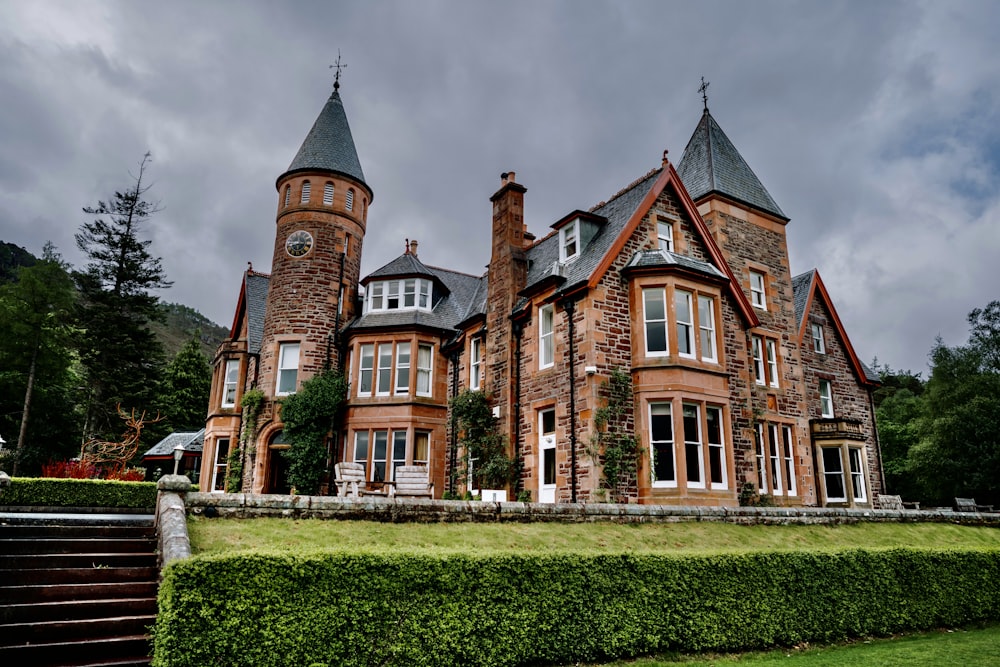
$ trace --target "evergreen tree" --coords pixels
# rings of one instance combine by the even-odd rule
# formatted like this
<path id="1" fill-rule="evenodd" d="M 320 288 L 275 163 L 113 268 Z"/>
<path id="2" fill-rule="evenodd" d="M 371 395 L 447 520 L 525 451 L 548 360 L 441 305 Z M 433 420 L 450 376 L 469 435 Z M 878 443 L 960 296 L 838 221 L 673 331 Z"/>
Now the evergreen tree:
<path id="1" fill-rule="evenodd" d="M 163 383 L 163 390 L 158 404 L 166 418 L 166 423 L 172 431 L 196 431 L 204 427 L 205 423 L 211 382 L 211 370 L 207 358 L 201 350 L 200 337 L 197 333 L 181 349 L 165 369 Z"/>
<path id="2" fill-rule="evenodd" d="M 77 449 L 74 435 L 76 420 L 72 396 L 75 379 L 73 371 L 74 357 L 71 346 L 72 314 L 75 298 L 73 283 L 61 258 L 50 243 L 45 245 L 42 259 L 30 266 L 23 266 L 17 270 L 16 281 L 0 286 L 0 320 L 6 328 L 0 342 L 0 414 L 4 415 L 0 428 L 7 432 L 13 452 L 13 460 L 3 462 L 14 475 L 33 470 L 50 457 L 59 457 Z"/>
<path id="3" fill-rule="evenodd" d="M 150 328 L 150 322 L 159 317 L 158 298 L 151 290 L 169 287 L 159 259 L 148 252 L 151 241 L 140 239 L 142 227 L 159 208 L 144 198 L 149 188 L 143 181 L 151 156 L 147 153 L 141 161 L 133 185 L 123 192 L 116 192 L 109 201 L 99 201 L 97 206 L 84 208 L 84 212 L 97 217 L 91 222 L 83 224 L 76 236 L 77 245 L 89 259 L 85 271 L 73 274 L 80 293 L 79 324 L 82 329 L 80 348 L 86 383 L 84 438 L 101 437 L 112 439 L 118 436 L 120 426 L 116 407 L 120 404 L 123 410 L 152 410 L 163 368 L 163 348 Z"/>

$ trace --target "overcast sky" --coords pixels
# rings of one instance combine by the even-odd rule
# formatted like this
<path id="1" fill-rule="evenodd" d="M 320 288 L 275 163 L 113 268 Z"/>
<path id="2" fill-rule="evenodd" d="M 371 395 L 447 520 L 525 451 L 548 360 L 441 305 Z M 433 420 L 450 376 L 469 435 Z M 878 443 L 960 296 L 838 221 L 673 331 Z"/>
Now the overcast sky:
<path id="1" fill-rule="evenodd" d="M 966 341 L 968 311 L 1000 297 L 1000 65 L 1000 2 L 587 2 L 293 2 L 67 2 L 0 0 L 0 238 L 38 254 L 49 239 L 73 265 L 84 265 L 72 235 L 88 218 L 80 209 L 127 187 L 144 152 L 152 152 L 150 196 L 164 207 L 146 229 L 173 285 L 161 298 L 194 307 L 216 322 L 230 326 L 245 264 L 269 271 L 274 238 L 275 179 L 286 169 L 331 91 L 338 48 L 345 63 L 341 92 L 367 182 L 375 192 L 365 240 L 363 274 L 401 254 L 405 238 L 417 238 L 423 262 L 480 275 L 490 257 L 490 198 L 508 169 L 526 186 L 526 221 L 539 238 L 566 212 L 591 207 L 659 164 L 664 147 L 676 165 L 701 115 L 700 76 L 710 81 L 708 107 L 791 221 L 787 227 L 792 273 L 819 268 L 861 359 L 924 372 L 936 335 L 952 346 Z"/>

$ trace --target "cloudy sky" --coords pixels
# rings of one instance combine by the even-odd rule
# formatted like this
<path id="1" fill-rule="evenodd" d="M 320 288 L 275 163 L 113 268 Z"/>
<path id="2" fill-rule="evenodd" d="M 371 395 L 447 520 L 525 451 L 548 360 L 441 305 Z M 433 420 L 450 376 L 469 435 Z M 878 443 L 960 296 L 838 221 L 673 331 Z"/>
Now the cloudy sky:
<path id="1" fill-rule="evenodd" d="M 346 62 L 341 91 L 367 181 L 375 192 L 365 243 L 363 272 L 368 273 L 400 254 L 405 238 L 419 238 L 422 261 L 479 275 L 489 259 L 490 196 L 500 185 L 499 173 L 513 169 L 526 188 L 526 223 L 539 237 L 566 212 L 594 205 L 658 164 L 665 147 L 676 164 L 701 114 L 700 76 L 710 81 L 709 109 L 785 212 L 793 273 L 818 267 L 861 358 L 926 373 L 927 354 L 939 334 L 950 345 L 966 341 L 968 311 L 1000 297 L 1000 60 L 997 44 L 1000 4 L 993 2 L 628 2 L 465 2 L 453 1 L 276 3 L 267 1 L 129 2 L 0 0 L 0 238 L 38 254 L 50 239 L 73 265 L 83 266 L 72 235 L 87 218 L 80 209 L 127 186 L 144 151 L 153 153 L 150 196 L 164 207 L 146 230 L 174 285 L 162 298 L 192 306 L 228 327 L 245 263 L 269 270 L 276 205 L 275 178 L 286 169 L 330 92 L 338 48 Z"/>

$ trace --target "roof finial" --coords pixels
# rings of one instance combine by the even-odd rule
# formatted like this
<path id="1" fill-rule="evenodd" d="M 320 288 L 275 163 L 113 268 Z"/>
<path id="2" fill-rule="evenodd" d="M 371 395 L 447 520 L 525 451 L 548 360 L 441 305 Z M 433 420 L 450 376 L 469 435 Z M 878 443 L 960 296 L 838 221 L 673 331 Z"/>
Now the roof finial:
<path id="1" fill-rule="evenodd" d="M 710 84 L 706 82 L 703 76 L 701 78 L 701 85 L 698 90 L 702 93 L 704 107 L 704 111 L 708 113 L 707 98 L 707 90 Z"/>
<path id="2" fill-rule="evenodd" d="M 347 65 L 341 63 L 341 58 L 340 51 L 338 48 L 338 56 L 335 64 L 329 66 L 329 68 L 336 69 L 334 87 L 335 92 L 339 90 L 340 85 L 339 82 L 339 78 L 343 69 L 347 68 Z"/>

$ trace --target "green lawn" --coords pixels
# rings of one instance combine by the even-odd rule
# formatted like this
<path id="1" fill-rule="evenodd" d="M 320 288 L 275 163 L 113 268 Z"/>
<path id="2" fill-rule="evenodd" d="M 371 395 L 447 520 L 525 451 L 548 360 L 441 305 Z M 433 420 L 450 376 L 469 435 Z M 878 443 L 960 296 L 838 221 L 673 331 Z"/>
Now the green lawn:
<path id="1" fill-rule="evenodd" d="M 829 646 L 721 656 L 684 656 L 673 659 L 641 659 L 634 661 L 610 663 L 604 667 L 707 667 L 737 665 L 741 667 L 842 667 L 846 665 L 873 667 L 990 667 L 1000 664 L 1000 625 L 981 629 L 936 631 L 890 639 L 881 639 Z"/>
<path id="2" fill-rule="evenodd" d="M 1000 529 L 926 523 L 900 523 L 803 526 L 744 526 L 711 522 L 689 522 L 669 524 L 620 524 L 604 523 L 570 524 L 541 523 L 475 524 L 471 523 L 395 524 L 358 521 L 297 520 L 278 518 L 244 520 L 190 518 L 188 523 L 194 555 L 251 550 L 286 552 L 324 550 L 372 551 L 398 550 L 439 553 L 479 553 L 496 551 L 622 553 L 697 553 L 740 552 L 760 550 L 838 550 L 861 547 L 868 548 L 914 547 L 921 548 L 1000 548 Z"/>

